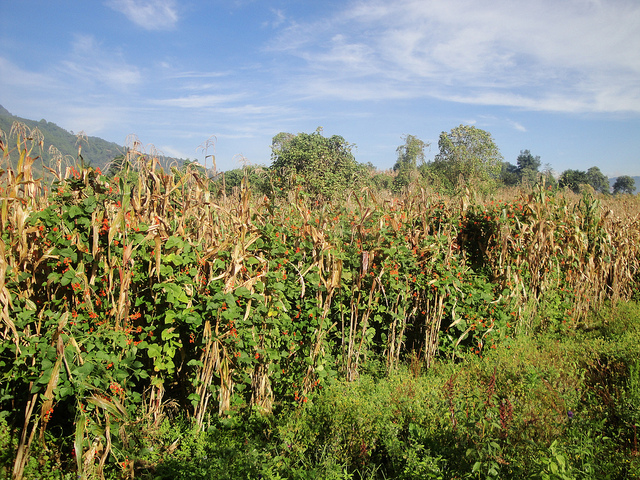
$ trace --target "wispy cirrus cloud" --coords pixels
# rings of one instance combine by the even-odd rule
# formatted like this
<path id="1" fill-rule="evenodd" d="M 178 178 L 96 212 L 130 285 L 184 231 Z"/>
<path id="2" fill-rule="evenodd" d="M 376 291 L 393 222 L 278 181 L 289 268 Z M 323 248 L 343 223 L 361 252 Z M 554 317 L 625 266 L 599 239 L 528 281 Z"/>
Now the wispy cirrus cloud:
<path id="1" fill-rule="evenodd" d="M 58 82 L 49 74 L 38 72 L 28 71 L 20 67 L 6 57 L 0 57 L 0 85 L 5 94 L 9 93 L 11 89 L 18 87 L 21 89 L 30 88 L 38 90 L 50 90 L 56 86 L 59 88 L 63 86 Z"/>
<path id="2" fill-rule="evenodd" d="M 32 111 L 39 117 L 54 119 L 69 128 L 88 131 L 92 135 L 97 135 L 114 125 L 124 125 L 124 118 L 131 118 L 133 109 L 132 95 L 142 82 L 144 75 L 138 67 L 127 62 L 125 56 L 117 49 L 106 47 L 91 35 L 75 35 L 69 49 L 62 58 L 37 68 L 26 69 L 6 58 L 0 57 L 0 89 L 10 105 L 16 101 L 20 103 L 26 114 Z"/>
<path id="3" fill-rule="evenodd" d="M 312 24 L 294 24 L 285 29 L 271 45 L 272 50 L 297 56 L 306 61 L 307 79 L 297 87 L 323 85 L 332 87 L 314 91 L 319 95 L 331 93 L 340 98 L 360 85 L 368 85 L 355 99 L 396 98 L 399 91 L 413 97 L 432 97 L 457 102 L 518 107 L 525 109 L 571 112 L 640 112 L 640 55 L 640 3 L 633 0 L 570 0 L 565 2 L 512 0 L 452 0 L 447 2 L 406 0 L 391 3 L 380 0 L 362 0 L 351 4 L 332 18 L 320 20 Z"/>
<path id="4" fill-rule="evenodd" d="M 262 23 L 262 27 L 269 27 L 276 28 L 282 25 L 286 21 L 286 17 L 283 11 L 278 9 L 270 9 L 274 17 L 272 20 L 269 20 Z"/>
<path id="5" fill-rule="evenodd" d="M 180 71 L 170 75 L 171 78 L 216 78 L 228 76 L 232 73 L 228 71 L 206 71 L 202 72 L 198 71 Z M 166 65 L 166 68 L 170 68 L 170 65 Z"/>
<path id="6" fill-rule="evenodd" d="M 175 0 L 108 0 L 105 5 L 123 14 L 132 22 L 147 30 L 162 30 L 174 28 L 179 19 Z"/>
<path id="7" fill-rule="evenodd" d="M 68 58 L 60 63 L 60 74 L 71 75 L 75 77 L 78 82 L 76 88 L 82 85 L 92 85 L 99 84 L 107 87 L 111 90 L 122 92 L 141 83 L 143 76 L 138 67 L 128 63 L 121 52 L 106 49 L 91 35 L 77 35 L 73 38 L 72 51 Z"/>
<path id="8" fill-rule="evenodd" d="M 526 132 L 527 130 L 525 126 L 524 126 L 520 123 L 516 121 L 510 120 L 508 120 L 509 124 L 516 130 L 522 132 Z"/>
<path id="9" fill-rule="evenodd" d="M 153 100 L 152 103 L 158 105 L 185 108 L 195 108 L 199 109 L 211 107 L 217 107 L 226 104 L 230 102 L 234 102 L 244 97 L 240 92 L 236 94 L 222 95 L 209 94 L 203 95 L 191 95 L 180 97 L 161 99 Z"/>

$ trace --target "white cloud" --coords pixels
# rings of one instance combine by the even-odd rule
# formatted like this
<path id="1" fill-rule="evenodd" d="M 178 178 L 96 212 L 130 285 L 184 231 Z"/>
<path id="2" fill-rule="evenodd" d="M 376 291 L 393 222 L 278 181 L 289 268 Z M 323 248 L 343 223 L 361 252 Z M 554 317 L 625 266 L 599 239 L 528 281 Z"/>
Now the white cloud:
<path id="1" fill-rule="evenodd" d="M 216 107 L 229 102 L 237 100 L 243 97 L 243 94 L 231 94 L 229 95 L 192 95 L 181 97 L 155 100 L 151 102 L 158 105 L 186 108 L 199 108 Z"/>
<path id="2" fill-rule="evenodd" d="M 60 84 L 49 75 L 37 72 L 26 71 L 16 65 L 8 59 L 4 57 L 0 57 L 0 86 L 3 86 L 2 90 L 4 94 L 8 94 L 8 87 L 14 87 L 39 89 L 50 89 L 55 85 L 60 86 Z"/>
<path id="3" fill-rule="evenodd" d="M 540 0 L 533 2 L 526 0 L 407 0 L 392 2 L 380 0 L 359 0 L 329 19 L 321 19 L 312 24 L 290 26 L 273 44 L 271 48 L 306 59 L 307 77 L 297 85 L 308 90 L 309 95 L 333 95 L 342 98 L 357 90 L 356 99 L 396 98 L 400 90 L 413 97 L 432 97 L 466 103 L 510 106 L 536 110 L 580 112 L 640 112 L 640 3 L 634 0 L 612 0 L 605 2 L 589 0 Z M 376 86 L 370 89 L 357 89 L 365 83 Z M 331 88 L 315 89 L 318 85 L 331 85 Z"/>
<path id="4" fill-rule="evenodd" d="M 514 129 L 519 131 L 522 132 L 526 132 L 527 130 L 523 125 L 518 122 L 514 121 L 510 121 L 510 122 Z"/>
<path id="5" fill-rule="evenodd" d="M 103 95 L 91 94 L 91 88 L 98 82 L 103 86 L 117 87 L 115 93 L 118 98 L 122 96 L 121 86 L 135 84 L 139 81 L 139 73 L 127 70 L 126 66 L 111 64 L 95 59 L 93 65 L 89 66 L 89 62 L 83 62 L 76 55 L 72 55 L 73 59 L 64 61 L 52 68 L 42 71 L 24 70 L 5 58 L 0 57 L 0 89 L 10 100 L 4 104 L 11 111 L 13 102 L 21 108 L 11 113 L 28 118 L 45 118 L 69 129 L 76 131 L 85 130 L 91 135 L 97 135 L 114 124 L 122 123 L 122 119 L 129 117 L 130 108 L 118 106 L 118 102 L 108 97 L 108 90 L 103 88 Z M 68 82 L 72 78 L 74 82 Z"/>
<path id="6" fill-rule="evenodd" d="M 85 130 L 90 136 L 98 136 L 115 125 L 121 124 L 123 119 L 131 115 L 131 108 L 104 104 L 94 105 L 85 105 L 80 106 L 74 105 L 69 106 L 62 115 L 59 114 L 55 116 L 65 127 L 75 131 Z M 124 139 L 117 138 L 116 141 L 121 144 Z"/>
<path id="7" fill-rule="evenodd" d="M 52 59 L 50 63 L 25 69 L 0 56 L 0 90 L 10 99 L 4 105 L 11 109 L 15 105 L 14 114 L 28 118 L 45 118 L 58 124 L 64 128 L 76 131 L 84 130 L 90 135 L 103 135 L 112 133 L 114 126 L 118 129 L 134 128 L 126 124 L 133 116 L 135 108 L 130 94 L 142 81 L 143 75 L 135 65 L 128 64 L 121 53 L 104 47 L 90 35 L 75 35 L 70 51 L 61 59 Z M 122 137 L 115 140 L 122 141 Z"/>
<path id="8" fill-rule="evenodd" d="M 163 145 L 158 148 L 158 151 L 161 155 L 176 158 L 181 158 L 186 159 L 195 155 L 187 155 L 185 152 L 178 148 L 173 147 L 169 145 Z"/>
<path id="9" fill-rule="evenodd" d="M 109 0 L 105 4 L 113 9 L 122 13 L 132 22 L 147 30 L 161 30 L 174 28 L 179 18 L 177 11 L 175 0 Z"/>
<path id="10" fill-rule="evenodd" d="M 215 78 L 222 77 L 230 75 L 231 72 L 227 71 L 215 71 L 209 72 L 187 71 L 180 71 L 182 72 L 177 72 L 171 75 L 171 78 Z M 165 64 L 164 67 L 166 68 L 170 68 L 170 64 Z"/>
<path id="11" fill-rule="evenodd" d="M 286 16 L 282 10 L 272 9 L 271 10 L 275 18 L 272 20 L 263 22 L 263 27 L 269 27 L 276 28 L 283 24 L 286 20 Z"/>
<path id="12" fill-rule="evenodd" d="M 74 40 L 72 53 L 68 59 L 61 62 L 60 75 L 73 75 L 77 82 L 76 89 L 85 84 L 101 84 L 117 91 L 123 91 L 142 83 L 142 75 L 137 66 L 128 64 L 121 53 L 109 51 L 103 48 L 101 44 L 91 35 L 76 35 Z"/>

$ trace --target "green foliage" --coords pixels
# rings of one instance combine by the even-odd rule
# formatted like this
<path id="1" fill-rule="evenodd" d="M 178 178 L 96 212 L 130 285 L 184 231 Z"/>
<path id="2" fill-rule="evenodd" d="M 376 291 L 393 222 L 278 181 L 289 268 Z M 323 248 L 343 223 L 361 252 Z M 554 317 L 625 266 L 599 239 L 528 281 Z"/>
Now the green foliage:
<path id="1" fill-rule="evenodd" d="M 197 475 L 224 478 L 339 478 L 415 478 L 588 479 L 595 478 L 612 479 L 637 478 L 633 449 L 629 436 L 634 430 L 628 425 L 619 425 L 611 421 L 617 416 L 608 414 L 611 397 L 598 392 L 608 382 L 619 383 L 610 370 L 606 378 L 595 378 L 590 372 L 600 369 L 607 356 L 626 349 L 625 342 L 614 336 L 609 339 L 607 353 L 602 353 L 603 341 L 591 332 L 561 339 L 549 334 L 535 338 L 522 336 L 482 356 L 472 355 L 457 363 L 439 362 L 423 373 L 415 359 L 386 377 L 377 379 L 364 374 L 352 382 L 336 382 L 314 393 L 304 405 L 290 408 L 268 417 L 254 415 L 232 422 L 223 419 L 213 423 L 206 432 L 170 430 L 165 444 L 178 438 L 182 439 L 176 452 L 164 456 L 154 475 L 163 478 L 193 478 Z M 618 318 L 626 309 L 603 312 L 606 318 Z M 634 325 L 640 318 L 633 316 Z"/>
<path id="2" fill-rule="evenodd" d="M 425 158 L 424 151 L 430 144 L 424 142 L 415 136 L 413 135 L 407 135 L 404 137 L 405 143 L 397 148 L 397 153 L 398 157 L 393 169 L 395 171 L 406 169 L 414 170 L 423 163 Z"/>
<path id="3" fill-rule="evenodd" d="M 566 187 L 578 194 L 580 190 L 580 186 L 584 184 L 588 184 L 588 180 L 586 172 L 578 170 L 569 169 L 562 172 L 559 179 L 559 187 L 563 188 Z"/>
<path id="4" fill-rule="evenodd" d="M 503 163 L 500 177 L 503 183 L 508 186 L 516 185 L 523 182 L 532 185 L 536 183 L 539 179 L 539 168 L 541 164 L 540 157 L 538 156 L 533 156 L 529 150 L 521 151 L 517 159 L 516 165 L 513 165 L 507 162 Z"/>
<path id="5" fill-rule="evenodd" d="M 635 182 L 633 178 L 629 176 L 621 176 L 616 178 L 616 180 L 613 186 L 613 194 L 619 194 L 621 193 L 626 194 L 633 194 L 636 189 Z"/>
<path id="6" fill-rule="evenodd" d="M 10 478 L 11 474 L 11 468 L 13 461 L 13 453 L 16 447 L 16 440 L 13 436 L 5 418 L 7 412 L 2 411 L 0 417 L 0 478 Z"/>
<path id="7" fill-rule="evenodd" d="M 448 132 L 442 132 L 438 143 L 439 151 L 430 167 L 444 179 L 451 188 L 458 188 L 462 186 L 477 186 L 477 188 L 491 188 L 499 177 L 503 158 L 490 133 L 472 126 L 461 125 Z"/>
<path id="8" fill-rule="evenodd" d="M 602 330 L 615 341 L 577 345 L 559 342 L 597 324 L 587 313 L 637 290 L 639 232 L 634 222 L 621 229 L 620 220 L 604 214 L 599 201 L 586 193 L 578 202 L 538 187 L 525 197 L 492 202 L 407 192 L 399 199 L 383 199 L 368 191 L 343 202 L 313 203 L 304 192 L 293 192 L 286 201 L 251 197 L 247 189 L 216 197 L 217 185 L 195 163 L 165 174 L 147 155 L 128 153 L 136 162 L 110 178 L 97 169 L 71 167 L 50 189 L 32 176 L 28 141 L 17 140 L 14 151 L 3 150 L 2 161 L 22 170 L 1 169 L 0 292 L 3 340 L 0 344 L 0 410 L 16 440 L 5 441 L 26 474 L 56 462 L 84 477 L 148 475 L 163 461 L 166 477 L 190 474 L 184 464 L 192 461 L 192 476 L 302 478 L 311 473 L 324 478 L 442 476 L 453 470 L 466 477 L 519 476 L 535 456 L 548 455 L 552 439 L 576 431 L 562 446 L 570 464 L 585 471 L 624 471 L 629 465 L 603 464 L 580 453 L 590 448 L 605 456 L 628 451 L 637 411 L 625 405 L 637 397 L 636 369 L 638 360 L 633 337 Z M 174 430 L 162 422 L 178 411 L 189 418 Z M 287 147 L 295 137 L 278 138 Z M 228 450 L 243 452 L 237 460 Z M 402 374 L 405 361 L 412 374 Z M 527 334 L 543 335 L 534 342 Z M 569 422 L 568 409 L 577 416 Z"/>
<path id="9" fill-rule="evenodd" d="M 590 167 L 587 172 L 576 170 L 567 170 L 562 173 L 559 179 L 559 186 L 562 188 L 567 187 L 576 193 L 580 193 L 581 185 L 589 185 L 598 192 L 605 193 L 609 193 L 609 183 L 607 177 L 602 174 L 598 167 Z"/>
<path id="10" fill-rule="evenodd" d="M 330 199 L 343 196 L 349 189 L 356 188 L 363 178 L 364 174 L 364 166 L 356 162 L 352 152 L 354 145 L 350 144 L 342 137 L 337 135 L 327 138 L 322 135 L 322 129 L 318 128 L 313 134 L 301 133 L 294 135 L 287 133 L 280 133 L 273 138 L 272 147 L 272 164 L 270 168 L 273 179 L 273 183 L 277 191 L 287 192 L 301 187 L 314 198 L 321 199 Z"/>
<path id="11" fill-rule="evenodd" d="M 535 182 L 541 163 L 539 156 L 533 156 L 529 150 L 525 150 L 520 152 L 519 156 L 517 158 L 517 164 L 519 172 L 522 178 L 527 181 L 531 182 Z"/>
<path id="12" fill-rule="evenodd" d="M 226 195 L 231 195 L 235 192 L 240 192 L 244 181 L 250 190 L 256 194 L 265 194 L 269 192 L 270 188 L 268 177 L 268 172 L 262 167 L 248 165 L 242 168 L 228 171 L 222 173 L 216 178 L 214 190 L 224 191 Z"/>
<path id="13" fill-rule="evenodd" d="M 514 186 L 519 184 L 521 180 L 519 173 L 518 167 L 508 162 L 503 162 L 500 177 L 501 182 L 506 186 Z"/>
<path id="14" fill-rule="evenodd" d="M 592 186 L 597 192 L 604 193 L 610 193 L 610 188 L 608 178 L 601 172 L 599 168 L 594 166 L 588 169 L 587 174 L 587 178 L 588 184 Z"/>
<path id="15" fill-rule="evenodd" d="M 407 186 L 418 177 L 418 167 L 424 164 L 424 160 L 425 156 L 424 151 L 429 145 L 413 135 L 405 135 L 405 143 L 397 148 L 397 153 L 398 157 L 393 169 L 397 174 L 393 181 L 393 190 L 400 191 Z"/>
<path id="16" fill-rule="evenodd" d="M 64 168 L 74 165 L 78 160 L 95 168 L 106 169 L 112 164 L 114 159 L 123 158 L 124 153 L 127 149 L 122 146 L 95 136 L 88 136 L 83 132 L 74 133 L 63 129 L 54 123 L 43 119 L 36 121 L 15 116 L 0 106 L 0 130 L 8 136 L 15 126 L 35 132 L 42 137 L 42 143 L 34 153 L 40 157 L 38 162 L 34 163 L 34 169 L 39 176 L 48 175 L 48 171 L 42 166 L 57 169 L 59 164 Z M 162 164 L 167 165 L 174 163 L 181 164 L 183 160 L 169 157 L 162 157 Z"/>
<path id="17" fill-rule="evenodd" d="M 396 177 L 389 171 L 375 171 L 369 173 L 368 184 L 377 192 L 391 191 L 394 187 L 394 182 Z"/>

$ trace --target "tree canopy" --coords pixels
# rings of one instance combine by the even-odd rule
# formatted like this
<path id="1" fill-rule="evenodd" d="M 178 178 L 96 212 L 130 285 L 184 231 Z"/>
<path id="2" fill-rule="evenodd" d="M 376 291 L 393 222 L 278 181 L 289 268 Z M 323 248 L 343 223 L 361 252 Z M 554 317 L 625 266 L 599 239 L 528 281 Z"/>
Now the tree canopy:
<path id="1" fill-rule="evenodd" d="M 529 150 L 520 151 L 520 155 L 517 158 L 518 173 L 521 181 L 526 181 L 534 184 L 538 179 L 539 169 L 541 162 L 539 156 L 533 156 Z"/>
<path id="2" fill-rule="evenodd" d="M 634 180 L 632 177 L 624 175 L 625 176 L 618 176 L 613 186 L 613 193 L 616 194 L 622 193 L 627 194 L 633 194 L 636 189 Z"/>
<path id="3" fill-rule="evenodd" d="M 541 174 L 539 170 L 541 163 L 539 156 L 533 156 L 529 150 L 521 150 L 519 155 L 516 160 L 516 166 L 508 162 L 503 162 L 500 177 L 503 183 L 508 186 L 517 185 L 523 182 L 527 182 L 531 184 L 537 182 L 540 178 Z"/>
<path id="4" fill-rule="evenodd" d="M 565 187 L 569 188 L 576 193 L 579 193 L 581 185 L 589 185 L 601 193 L 609 193 L 609 185 L 607 177 L 603 174 L 598 167 L 590 167 L 587 172 L 579 170 L 569 169 L 564 171 L 560 176 L 558 184 L 561 188 Z"/>
<path id="5" fill-rule="evenodd" d="M 365 167 L 357 162 L 352 152 L 354 145 L 347 142 L 343 137 L 336 135 L 327 138 L 322 135 L 322 130 L 320 126 L 316 131 L 310 134 L 306 133 L 293 134 L 282 132 L 273 137 L 271 158 L 272 162 L 270 169 L 275 187 L 282 191 L 288 190 L 296 186 L 302 186 L 308 194 L 321 198 L 334 198 L 359 182 L 364 174 Z"/>
<path id="6" fill-rule="evenodd" d="M 595 166 L 588 169 L 587 174 L 587 179 L 589 184 L 597 191 L 603 193 L 610 193 L 610 185 L 607 177 L 602 173 L 598 167 Z"/>
<path id="7" fill-rule="evenodd" d="M 561 173 L 558 184 L 562 188 L 566 187 L 579 194 L 580 189 L 580 185 L 588 184 L 586 172 L 579 170 L 571 169 L 567 169 Z"/>
<path id="8" fill-rule="evenodd" d="M 500 175 L 503 158 L 490 133 L 473 126 L 460 125 L 449 132 L 442 132 L 438 141 L 439 151 L 434 160 L 432 167 L 437 173 L 441 175 L 450 186 L 455 188 L 460 185 L 479 184 L 494 184 Z"/>
<path id="9" fill-rule="evenodd" d="M 417 137 L 413 135 L 405 135 L 405 143 L 396 149 L 397 155 L 397 160 L 392 169 L 397 173 L 393 183 L 393 189 L 398 190 L 405 187 L 418 176 L 418 166 L 424 164 L 425 158 L 425 150 L 430 144 L 421 140 Z"/>

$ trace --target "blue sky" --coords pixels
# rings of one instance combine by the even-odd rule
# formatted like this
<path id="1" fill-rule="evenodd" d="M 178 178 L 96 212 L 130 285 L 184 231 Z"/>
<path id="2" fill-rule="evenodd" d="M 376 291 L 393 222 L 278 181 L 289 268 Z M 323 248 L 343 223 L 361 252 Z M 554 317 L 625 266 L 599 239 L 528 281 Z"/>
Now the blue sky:
<path id="1" fill-rule="evenodd" d="M 136 134 L 142 143 L 168 155 L 205 161 L 201 146 L 211 137 L 218 170 L 239 168 L 242 158 L 253 164 L 269 165 L 271 138 L 279 132 L 311 132 L 321 125 L 325 135 L 339 134 L 356 146 L 356 160 L 385 169 L 393 166 L 403 135 L 412 134 L 431 144 L 427 159 L 434 158 L 440 133 L 466 123 L 491 132 L 506 161 L 515 162 L 520 150 L 528 149 L 557 172 L 598 166 L 607 176 L 640 175 L 640 1 L 634 0 L 363 0 L 356 1 L 250 0 L 0 0 L 0 104 L 16 115 L 37 120 L 45 118 L 64 128 L 124 144 L 128 134 Z"/>

